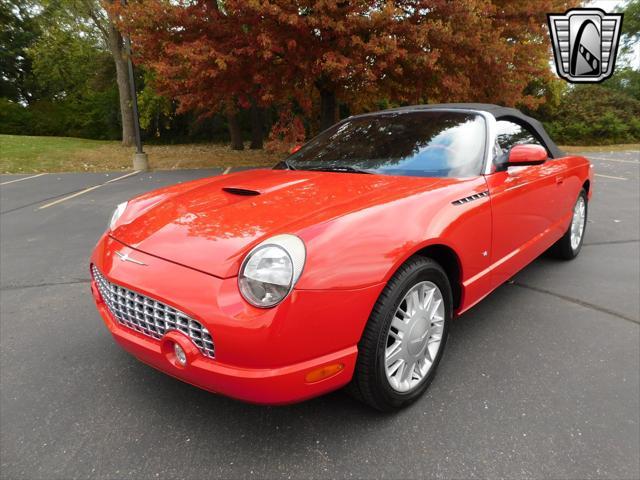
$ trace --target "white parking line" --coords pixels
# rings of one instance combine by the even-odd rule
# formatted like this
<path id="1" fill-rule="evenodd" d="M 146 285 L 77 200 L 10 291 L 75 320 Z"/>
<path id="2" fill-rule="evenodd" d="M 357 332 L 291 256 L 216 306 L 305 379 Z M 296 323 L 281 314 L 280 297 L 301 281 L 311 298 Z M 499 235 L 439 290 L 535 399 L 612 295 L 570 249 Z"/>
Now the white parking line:
<path id="1" fill-rule="evenodd" d="M 627 178 L 621 177 L 612 176 L 601 174 L 595 174 L 595 176 L 600 177 L 612 179 L 619 180 L 627 180 Z"/>
<path id="2" fill-rule="evenodd" d="M 136 175 L 141 172 L 139 171 L 132 172 L 97 185 L 92 186 L 80 191 L 41 206 L 36 210 L 42 210 L 79 196 L 94 190 L 110 183 L 121 180 L 131 176 Z"/>
<path id="3" fill-rule="evenodd" d="M 0 185 L 5 185 L 13 183 L 20 182 L 26 180 L 36 178 L 45 175 L 47 175 L 47 173 L 42 173 L 38 174 L 13 180 L 8 181 L 0 183 Z"/>
<path id="4" fill-rule="evenodd" d="M 136 175 L 141 172 L 139 171 L 134 171 L 119 177 L 117 177 L 107 181 L 99 186 L 104 185 L 132 176 Z"/>
<path id="5" fill-rule="evenodd" d="M 615 159 L 598 157 L 594 156 L 591 156 L 587 154 L 586 157 L 593 160 L 622 163 L 628 163 L 633 164 L 640 165 L 640 163 L 636 160 Z"/>
<path id="6" fill-rule="evenodd" d="M 228 167 L 223 171 L 222 175 L 226 175 L 230 172 L 232 167 L 230 166 Z"/>

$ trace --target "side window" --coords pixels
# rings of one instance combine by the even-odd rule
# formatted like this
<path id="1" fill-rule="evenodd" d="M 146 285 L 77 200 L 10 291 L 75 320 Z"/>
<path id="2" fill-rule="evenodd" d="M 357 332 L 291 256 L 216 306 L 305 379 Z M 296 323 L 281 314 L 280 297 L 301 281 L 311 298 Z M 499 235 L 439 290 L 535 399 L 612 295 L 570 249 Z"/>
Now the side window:
<path id="1" fill-rule="evenodd" d="M 544 146 L 530 130 L 516 123 L 505 120 L 500 120 L 496 122 L 496 149 L 495 161 L 499 164 L 506 161 L 506 155 L 513 146 L 519 144 L 534 144 Z"/>
<path id="2" fill-rule="evenodd" d="M 520 125 L 510 121 L 502 120 L 496 122 L 497 130 L 497 141 L 499 146 L 503 151 L 507 151 L 516 144 L 533 144 L 542 145 L 533 134 L 532 132 Z"/>

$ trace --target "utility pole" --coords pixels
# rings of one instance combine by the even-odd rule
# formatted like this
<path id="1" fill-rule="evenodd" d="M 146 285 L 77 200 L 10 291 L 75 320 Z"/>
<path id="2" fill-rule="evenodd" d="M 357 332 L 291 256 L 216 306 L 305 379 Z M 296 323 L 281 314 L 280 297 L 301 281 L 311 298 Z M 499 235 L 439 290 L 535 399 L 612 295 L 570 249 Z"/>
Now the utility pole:
<path id="1" fill-rule="evenodd" d="M 148 162 L 148 156 L 143 150 L 140 130 L 139 115 L 135 79 L 131 53 L 131 42 L 129 36 L 123 35 L 128 64 L 128 72 L 134 121 L 134 131 L 136 147 L 136 152 L 133 158 L 133 166 L 134 170 L 145 171 L 149 169 Z M 121 0 L 122 5 L 126 5 L 126 0 Z"/>

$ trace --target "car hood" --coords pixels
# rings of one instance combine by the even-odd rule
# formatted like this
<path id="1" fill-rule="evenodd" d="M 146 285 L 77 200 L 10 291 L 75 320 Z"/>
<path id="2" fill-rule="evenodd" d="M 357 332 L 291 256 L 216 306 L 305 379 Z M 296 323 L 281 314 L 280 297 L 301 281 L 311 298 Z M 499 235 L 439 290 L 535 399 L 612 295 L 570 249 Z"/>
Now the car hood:
<path id="1" fill-rule="evenodd" d="M 152 255 L 223 278 L 237 275 L 239 264 L 244 254 L 257 243 L 275 234 L 284 233 L 298 234 L 323 222 L 415 193 L 433 188 L 444 180 L 432 178 L 415 178 L 346 173 L 276 170 L 253 170 L 224 176 L 190 182 L 147 194 L 132 200 L 111 236 L 126 245 Z"/>

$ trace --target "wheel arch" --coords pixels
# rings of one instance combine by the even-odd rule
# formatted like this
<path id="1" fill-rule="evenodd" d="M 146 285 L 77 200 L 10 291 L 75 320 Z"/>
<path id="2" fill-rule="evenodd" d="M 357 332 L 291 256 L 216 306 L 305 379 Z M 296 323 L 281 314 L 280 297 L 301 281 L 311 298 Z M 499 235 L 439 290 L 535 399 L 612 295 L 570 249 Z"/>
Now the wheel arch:
<path id="1" fill-rule="evenodd" d="M 451 247 L 441 244 L 434 244 L 424 247 L 413 255 L 415 256 L 421 256 L 430 258 L 437 262 L 443 268 L 449 279 L 453 296 L 453 307 L 455 312 L 460 307 L 462 299 L 461 266 L 460 259 L 456 252 Z"/>
<path id="2" fill-rule="evenodd" d="M 444 270 L 450 282 L 453 296 L 453 307 L 455 312 L 462 304 L 463 293 L 462 278 L 462 266 L 460 258 L 456 251 L 451 246 L 438 242 L 434 242 L 419 247 L 395 266 L 389 273 L 384 281 L 387 282 L 396 273 L 399 268 L 409 260 L 417 256 L 427 257 L 437 262 Z"/>

